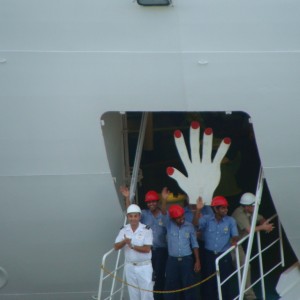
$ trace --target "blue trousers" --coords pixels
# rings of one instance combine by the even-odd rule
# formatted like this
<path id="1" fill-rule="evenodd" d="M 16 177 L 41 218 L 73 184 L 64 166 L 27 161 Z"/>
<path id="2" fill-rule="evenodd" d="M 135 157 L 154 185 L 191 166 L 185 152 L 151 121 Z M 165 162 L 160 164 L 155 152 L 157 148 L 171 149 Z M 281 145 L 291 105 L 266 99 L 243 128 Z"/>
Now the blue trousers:
<path id="1" fill-rule="evenodd" d="M 167 248 L 153 248 L 152 251 L 152 257 L 153 275 L 154 287 L 154 291 L 163 291 L 165 286 L 165 279 L 166 265 L 168 254 L 168 252 Z M 156 300 L 160 300 L 164 299 L 162 294 L 158 293 L 154 293 L 154 299 Z"/>
<path id="2" fill-rule="evenodd" d="M 204 256 L 202 264 L 203 279 L 207 278 L 207 277 L 216 272 L 215 263 L 216 258 L 222 253 L 215 254 L 211 251 L 204 249 Z M 218 298 L 217 282 L 216 275 L 203 284 L 202 289 L 202 300 L 217 300 Z M 221 281 L 228 277 L 233 271 L 233 267 L 231 255 L 230 253 L 224 257 L 220 261 L 220 275 Z M 222 300 L 231 300 L 233 299 L 230 286 L 227 281 L 222 287 Z"/>
<path id="3" fill-rule="evenodd" d="M 176 290 L 193 285 L 196 281 L 194 270 L 194 259 L 192 255 L 188 255 L 190 256 L 185 256 L 180 258 L 174 257 L 169 256 L 167 261 L 166 272 L 166 281 L 165 290 L 169 291 L 170 290 Z M 196 288 L 192 288 L 187 290 L 182 293 L 184 297 L 182 298 L 185 300 L 193 300 L 197 299 L 197 292 Z M 164 295 L 164 300 L 175 300 L 179 299 L 179 292 L 175 293 L 168 293 Z"/>

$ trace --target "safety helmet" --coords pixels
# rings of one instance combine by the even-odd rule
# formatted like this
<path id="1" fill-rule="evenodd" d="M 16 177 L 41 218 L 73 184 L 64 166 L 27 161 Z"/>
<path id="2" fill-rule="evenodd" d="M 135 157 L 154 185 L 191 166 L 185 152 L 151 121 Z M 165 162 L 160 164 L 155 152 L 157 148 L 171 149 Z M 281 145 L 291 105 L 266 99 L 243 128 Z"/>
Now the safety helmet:
<path id="1" fill-rule="evenodd" d="M 147 192 L 145 196 L 145 202 L 156 201 L 160 200 L 159 199 L 159 196 L 156 191 L 152 190 L 151 190 Z"/>
<path id="2" fill-rule="evenodd" d="M 180 217 L 184 214 L 184 210 L 180 205 L 174 204 L 169 207 L 169 214 L 172 219 L 174 219 Z"/>
<path id="3" fill-rule="evenodd" d="M 127 214 L 134 213 L 140 213 L 141 215 L 141 210 L 139 206 L 135 204 L 132 204 L 128 206 L 127 210 Z"/>
<path id="4" fill-rule="evenodd" d="M 228 204 L 228 203 L 225 197 L 221 196 L 217 196 L 213 198 L 211 204 L 212 207 L 221 206 L 226 206 L 227 208 Z"/>
<path id="5" fill-rule="evenodd" d="M 246 193 L 245 193 L 241 196 L 240 203 L 242 205 L 248 206 L 252 206 L 255 205 L 256 196 L 253 194 L 249 192 L 248 192 Z"/>

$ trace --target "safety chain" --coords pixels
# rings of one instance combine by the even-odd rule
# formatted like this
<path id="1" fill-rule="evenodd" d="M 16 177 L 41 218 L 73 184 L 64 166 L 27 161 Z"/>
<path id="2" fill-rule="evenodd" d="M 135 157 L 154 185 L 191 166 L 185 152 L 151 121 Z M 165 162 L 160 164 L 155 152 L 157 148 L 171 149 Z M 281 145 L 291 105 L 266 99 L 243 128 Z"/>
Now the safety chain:
<path id="1" fill-rule="evenodd" d="M 108 270 L 102 265 L 101 264 L 101 269 L 112 277 L 114 278 L 121 283 L 122 283 L 128 286 L 132 287 L 141 291 L 154 293 L 161 294 L 173 293 L 177 293 L 191 289 L 199 285 L 200 285 L 209 280 L 217 274 L 217 272 L 214 273 L 209 276 L 203 280 L 192 285 L 187 287 L 175 290 L 159 291 L 149 290 L 140 288 L 136 286 L 130 284 L 118 277 L 113 274 L 113 272 L 111 272 Z"/>

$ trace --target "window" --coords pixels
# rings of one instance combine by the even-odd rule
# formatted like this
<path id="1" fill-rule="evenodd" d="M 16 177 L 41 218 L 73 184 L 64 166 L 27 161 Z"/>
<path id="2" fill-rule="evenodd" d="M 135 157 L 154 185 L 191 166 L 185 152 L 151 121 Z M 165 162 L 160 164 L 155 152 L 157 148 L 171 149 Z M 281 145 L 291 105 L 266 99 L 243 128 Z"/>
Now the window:
<path id="1" fill-rule="evenodd" d="M 148 6 L 167 6 L 171 4 L 171 0 L 137 0 L 137 1 L 139 5 Z"/>

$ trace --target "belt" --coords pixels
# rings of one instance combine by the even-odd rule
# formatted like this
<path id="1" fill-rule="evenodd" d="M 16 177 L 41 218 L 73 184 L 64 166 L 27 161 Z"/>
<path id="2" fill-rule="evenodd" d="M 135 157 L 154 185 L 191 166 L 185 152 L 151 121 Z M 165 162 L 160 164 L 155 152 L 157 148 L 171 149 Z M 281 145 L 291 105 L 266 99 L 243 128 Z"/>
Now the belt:
<path id="1" fill-rule="evenodd" d="M 136 266 L 141 266 L 151 264 L 151 260 L 145 260 L 147 261 L 135 262 L 126 262 L 129 264 Z"/>
<path id="2" fill-rule="evenodd" d="M 218 256 L 222 254 L 223 253 L 225 252 L 219 252 L 206 249 L 204 250 L 210 253 Z"/>
<path id="3" fill-rule="evenodd" d="M 186 255 L 188 256 L 178 257 L 170 256 L 171 258 L 177 260 L 177 261 L 181 261 L 185 258 L 191 257 L 193 255 Z"/>

